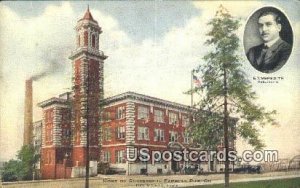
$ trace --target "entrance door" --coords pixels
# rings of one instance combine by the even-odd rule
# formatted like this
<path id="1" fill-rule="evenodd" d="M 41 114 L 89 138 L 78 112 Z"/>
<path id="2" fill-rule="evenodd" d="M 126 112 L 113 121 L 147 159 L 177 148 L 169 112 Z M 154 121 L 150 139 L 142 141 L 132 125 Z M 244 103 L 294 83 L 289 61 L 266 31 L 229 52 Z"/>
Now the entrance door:
<path id="1" fill-rule="evenodd" d="M 172 160 L 171 163 L 171 170 L 176 173 L 177 172 L 181 171 L 180 170 L 179 166 L 179 162 L 177 161 Z"/>

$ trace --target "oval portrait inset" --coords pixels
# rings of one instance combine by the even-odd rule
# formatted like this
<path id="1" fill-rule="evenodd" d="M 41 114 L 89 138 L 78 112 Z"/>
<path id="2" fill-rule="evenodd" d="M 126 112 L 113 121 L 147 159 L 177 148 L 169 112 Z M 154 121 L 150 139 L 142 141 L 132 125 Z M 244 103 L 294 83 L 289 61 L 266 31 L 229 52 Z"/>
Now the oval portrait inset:
<path id="1" fill-rule="evenodd" d="M 244 34 L 244 48 L 248 59 L 252 66 L 257 70 L 264 73 L 272 73 L 282 68 L 287 61 L 290 55 L 292 50 L 293 40 L 293 32 L 290 24 L 287 18 L 282 11 L 274 7 L 263 7 L 252 14 L 249 18 L 246 24 Z"/>

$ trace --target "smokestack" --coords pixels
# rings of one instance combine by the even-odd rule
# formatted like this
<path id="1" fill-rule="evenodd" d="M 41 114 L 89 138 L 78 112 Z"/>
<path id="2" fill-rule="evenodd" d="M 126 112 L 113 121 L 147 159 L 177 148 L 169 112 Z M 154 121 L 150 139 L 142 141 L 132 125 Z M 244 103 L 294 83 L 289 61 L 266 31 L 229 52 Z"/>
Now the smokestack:
<path id="1" fill-rule="evenodd" d="M 24 117 L 24 130 L 23 145 L 27 145 L 32 144 L 33 130 L 33 112 L 32 93 L 32 79 L 28 79 L 30 80 L 26 80 L 25 87 L 25 98 Z"/>

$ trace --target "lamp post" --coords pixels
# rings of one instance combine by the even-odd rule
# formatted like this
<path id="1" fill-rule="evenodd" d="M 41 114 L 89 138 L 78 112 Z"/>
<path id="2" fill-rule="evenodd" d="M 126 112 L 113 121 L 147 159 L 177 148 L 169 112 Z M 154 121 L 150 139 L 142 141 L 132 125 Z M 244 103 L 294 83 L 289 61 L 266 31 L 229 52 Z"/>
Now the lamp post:
<path id="1" fill-rule="evenodd" d="M 66 178 L 66 169 L 68 158 L 69 157 L 68 152 L 65 153 L 64 164 L 64 178 Z"/>
<path id="2" fill-rule="evenodd" d="M 148 160 L 146 160 L 146 176 L 148 176 Z M 147 145 L 149 145 L 149 144 L 147 140 Z"/>
<path id="3" fill-rule="evenodd" d="M 147 144 L 147 146 L 150 151 L 149 146 L 149 142 L 150 138 L 149 135 L 149 131 L 148 129 L 147 140 L 146 138 Z M 145 163 L 146 161 L 146 174 L 144 175 L 148 176 L 148 162 L 146 159 Z M 143 124 L 146 125 L 146 124 L 148 121 L 148 120 L 143 118 Z"/>

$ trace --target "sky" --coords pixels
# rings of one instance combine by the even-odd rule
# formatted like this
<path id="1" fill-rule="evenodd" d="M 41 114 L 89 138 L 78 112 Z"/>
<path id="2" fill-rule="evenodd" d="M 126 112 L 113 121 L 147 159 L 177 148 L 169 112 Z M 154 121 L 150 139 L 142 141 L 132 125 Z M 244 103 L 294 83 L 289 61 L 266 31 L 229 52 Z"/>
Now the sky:
<path id="1" fill-rule="evenodd" d="M 45 70 L 54 65 L 56 69 L 48 76 L 33 83 L 34 121 L 41 119 L 41 109 L 36 106 L 37 103 L 70 90 L 71 86 L 71 62 L 68 58 L 75 47 L 75 27 L 77 20 L 84 16 L 88 3 L 94 18 L 102 28 L 103 32 L 100 36 L 100 49 L 108 56 L 104 66 L 104 82 L 105 98 L 128 91 L 132 91 L 184 104 L 190 105 L 190 96 L 184 94 L 190 87 L 190 73 L 192 69 L 203 63 L 202 57 L 210 49 L 204 45 L 206 34 L 209 30 L 207 23 L 214 15 L 220 4 L 227 8 L 232 15 L 240 19 L 241 25 L 237 33 L 240 38 L 240 48 L 239 52 L 242 58 L 243 66 L 258 96 L 257 102 L 269 110 L 278 110 L 276 118 L 281 125 L 277 127 L 267 126 L 261 129 L 261 135 L 267 145 L 266 149 L 274 149 L 279 150 L 279 158 L 289 158 L 300 153 L 300 147 L 297 143 L 300 135 L 299 107 L 300 75 L 299 77 L 300 43 L 300 3 L 296 1 L 228 1 L 224 2 L 212 1 L 168 1 L 155 0 L 151 1 L 74 1 L 70 2 L 52 1 L 27 2 L 23 1 L 0 1 L 0 84 L 0 160 L 7 160 L 14 157 L 22 145 L 23 135 L 23 118 L 25 80 L 31 76 Z M 251 78 L 266 75 L 255 70 L 245 58 L 243 46 L 244 29 L 248 18 L 253 12 L 264 6 L 274 6 L 283 11 L 290 21 L 294 34 L 294 40 L 293 51 L 288 61 L 284 67 L 271 75 L 285 78 L 277 84 L 259 84 Z M 237 146 L 240 151 L 249 147 L 244 141 L 238 140 Z"/>

